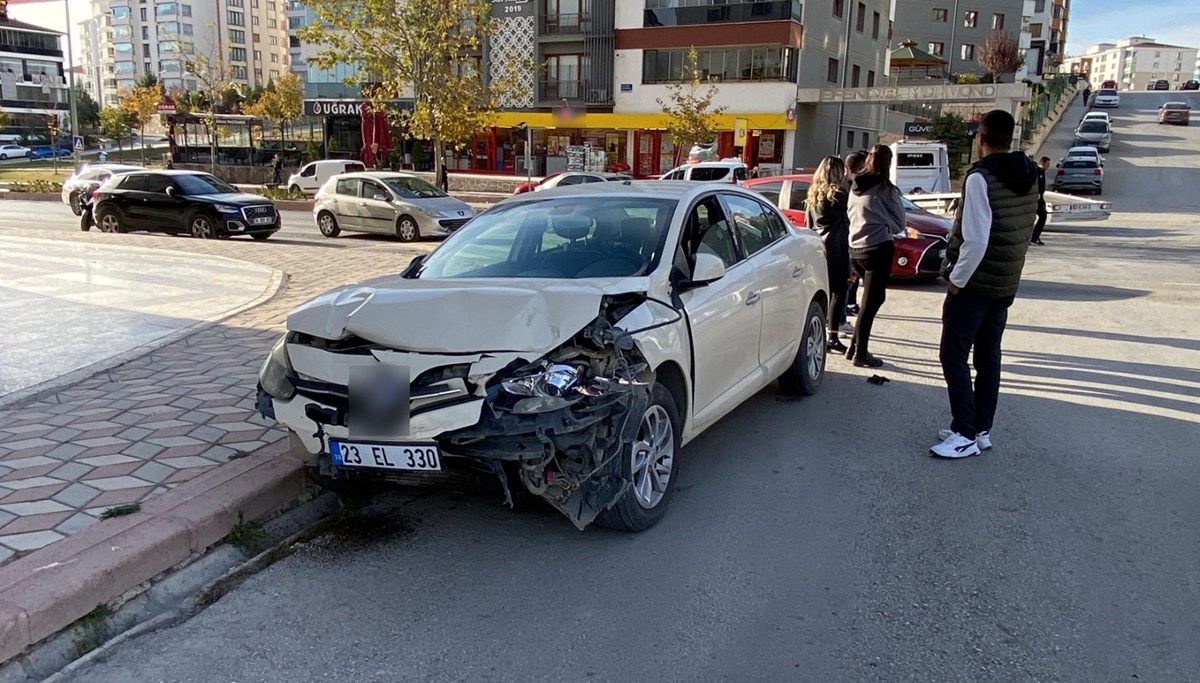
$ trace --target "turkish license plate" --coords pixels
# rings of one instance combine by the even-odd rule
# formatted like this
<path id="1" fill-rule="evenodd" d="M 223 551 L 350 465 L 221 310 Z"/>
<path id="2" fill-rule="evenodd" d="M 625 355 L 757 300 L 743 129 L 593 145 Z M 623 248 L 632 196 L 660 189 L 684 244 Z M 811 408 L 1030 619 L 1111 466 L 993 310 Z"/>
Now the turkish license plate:
<path id="1" fill-rule="evenodd" d="M 275 221 L 273 217 L 259 217 L 253 219 L 252 223 L 255 225 L 260 225 L 271 224 Z"/>
<path id="2" fill-rule="evenodd" d="M 330 440 L 330 453 L 333 465 L 340 467 L 358 467 L 380 469 L 430 471 L 441 471 L 441 457 L 439 447 L 434 443 L 376 443 L 346 442 Z"/>

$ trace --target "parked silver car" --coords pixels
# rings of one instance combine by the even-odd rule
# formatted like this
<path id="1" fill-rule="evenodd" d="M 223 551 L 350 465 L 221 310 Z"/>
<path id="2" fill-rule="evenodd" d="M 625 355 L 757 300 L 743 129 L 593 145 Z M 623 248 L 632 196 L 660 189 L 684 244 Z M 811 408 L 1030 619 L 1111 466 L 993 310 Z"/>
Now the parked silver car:
<path id="1" fill-rule="evenodd" d="M 313 212 L 318 229 L 326 237 L 335 237 L 343 231 L 364 232 L 395 235 L 402 241 L 409 242 L 424 237 L 449 235 L 474 217 L 474 211 L 468 204 L 448 195 L 429 183 L 413 175 L 394 172 L 363 172 L 335 175 L 325 183 L 317 194 Z"/>
<path id="2" fill-rule="evenodd" d="M 1109 152 L 1112 138 L 1111 129 L 1108 123 L 1094 119 L 1082 121 L 1074 133 L 1073 146 L 1083 146 L 1088 145 L 1097 147 L 1100 152 L 1105 153 Z"/>

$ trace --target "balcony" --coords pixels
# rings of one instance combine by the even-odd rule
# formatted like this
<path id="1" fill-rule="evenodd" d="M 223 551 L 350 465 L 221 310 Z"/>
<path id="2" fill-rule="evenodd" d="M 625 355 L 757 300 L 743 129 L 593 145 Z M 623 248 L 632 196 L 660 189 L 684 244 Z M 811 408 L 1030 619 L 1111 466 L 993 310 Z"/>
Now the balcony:
<path id="1" fill-rule="evenodd" d="M 539 82 L 539 101 L 559 103 L 565 101 L 576 103 L 602 105 L 611 105 L 613 101 L 611 86 L 594 87 L 589 82 L 577 80 L 548 80 Z"/>
<path id="2" fill-rule="evenodd" d="M 540 35 L 581 35 L 587 33 L 591 20 L 590 15 L 586 14 L 553 14 L 540 16 Z"/>
<path id="3" fill-rule="evenodd" d="M 644 27 L 655 27 L 787 20 L 800 21 L 803 5 L 795 0 L 765 0 L 750 2 L 731 3 L 727 4 L 718 0 L 703 0 L 705 4 L 683 7 L 675 7 L 657 6 L 666 3 L 662 0 L 647 0 L 647 6 L 644 12 Z"/>

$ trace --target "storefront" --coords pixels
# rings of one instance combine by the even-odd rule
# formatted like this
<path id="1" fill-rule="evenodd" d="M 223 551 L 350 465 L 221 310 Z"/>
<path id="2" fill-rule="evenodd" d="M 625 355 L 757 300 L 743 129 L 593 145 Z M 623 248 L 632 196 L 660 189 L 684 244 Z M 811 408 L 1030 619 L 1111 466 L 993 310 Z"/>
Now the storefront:
<path id="1" fill-rule="evenodd" d="M 364 106 L 369 110 L 369 101 L 364 99 L 316 99 L 304 101 L 304 112 L 305 116 L 322 118 L 322 132 L 321 141 L 325 147 L 325 157 L 335 159 L 340 158 L 362 160 L 364 145 Z M 409 101 L 395 100 L 388 103 L 389 108 L 398 111 L 411 110 L 413 104 Z"/>

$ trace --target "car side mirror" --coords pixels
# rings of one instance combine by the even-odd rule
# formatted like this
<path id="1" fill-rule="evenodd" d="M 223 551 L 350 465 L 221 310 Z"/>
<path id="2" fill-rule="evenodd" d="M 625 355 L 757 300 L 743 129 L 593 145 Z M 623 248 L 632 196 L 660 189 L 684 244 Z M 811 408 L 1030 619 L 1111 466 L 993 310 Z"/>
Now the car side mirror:
<path id="1" fill-rule="evenodd" d="M 166 195 L 170 197 L 175 197 L 176 193 L 176 189 L 172 186 L 168 186 L 165 191 Z"/>
<path id="2" fill-rule="evenodd" d="M 388 202 L 389 198 L 382 194 L 376 193 L 373 197 L 374 201 L 379 201 Z"/>
<path id="3" fill-rule="evenodd" d="M 714 254 L 706 253 L 697 253 L 695 259 L 695 263 L 692 276 L 689 284 L 694 287 L 704 286 L 719 280 L 724 277 L 726 270 L 723 260 Z"/>

